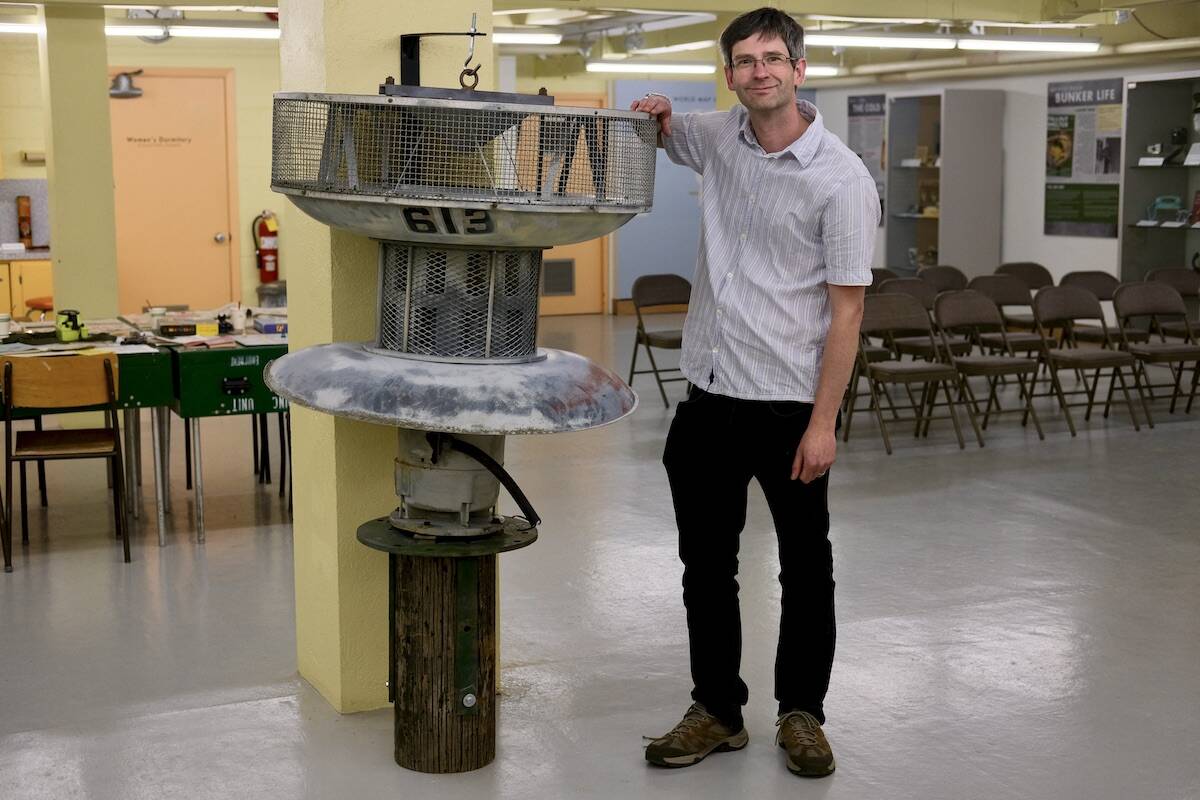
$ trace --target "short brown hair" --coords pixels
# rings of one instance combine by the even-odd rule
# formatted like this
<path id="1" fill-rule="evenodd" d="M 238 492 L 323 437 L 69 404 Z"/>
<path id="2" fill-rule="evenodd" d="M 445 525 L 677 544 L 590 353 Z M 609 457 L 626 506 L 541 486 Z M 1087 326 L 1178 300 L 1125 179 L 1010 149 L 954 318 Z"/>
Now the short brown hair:
<path id="1" fill-rule="evenodd" d="M 741 15 L 734 19 L 722 33 L 720 39 L 720 49 L 726 66 L 732 66 L 731 50 L 734 44 L 756 35 L 769 38 L 777 36 L 784 41 L 792 58 L 797 59 L 804 58 L 804 36 L 802 26 L 790 16 L 776 8 L 763 7 Z"/>

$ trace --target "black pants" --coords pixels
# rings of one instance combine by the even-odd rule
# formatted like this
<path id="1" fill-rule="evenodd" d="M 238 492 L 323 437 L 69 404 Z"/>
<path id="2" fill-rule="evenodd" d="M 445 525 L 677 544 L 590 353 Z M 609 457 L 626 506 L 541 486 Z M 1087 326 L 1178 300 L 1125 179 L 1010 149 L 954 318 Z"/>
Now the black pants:
<path id="1" fill-rule="evenodd" d="M 748 485 L 752 476 L 761 484 L 775 524 L 781 564 L 782 610 L 775 671 L 775 691 L 780 713 L 803 709 L 824 723 L 823 703 L 828 687 L 835 645 L 834 587 L 827 498 L 828 475 L 807 484 L 789 479 L 794 456 L 813 409 L 808 403 L 740 400 L 692 388 L 688 400 L 679 404 L 668 436 L 663 459 L 668 474 L 679 531 L 679 553 L 684 566 L 683 594 L 689 632 L 693 698 L 726 724 L 740 730 L 749 690 L 740 677 L 741 627 L 737 580 L 739 539 L 746 518 Z"/>

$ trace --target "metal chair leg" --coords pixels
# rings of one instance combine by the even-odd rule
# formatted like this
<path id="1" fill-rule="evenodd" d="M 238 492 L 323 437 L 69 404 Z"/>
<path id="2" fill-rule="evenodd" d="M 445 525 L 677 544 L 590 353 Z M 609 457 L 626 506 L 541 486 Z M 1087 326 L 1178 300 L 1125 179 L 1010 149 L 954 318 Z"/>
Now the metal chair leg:
<path id="1" fill-rule="evenodd" d="M 185 487 L 188 491 L 192 489 L 192 456 L 191 427 L 188 420 L 184 420 L 185 465 Z"/>
<path id="2" fill-rule="evenodd" d="M 37 463 L 39 494 L 40 492 L 40 503 L 42 507 L 48 507 L 47 491 L 46 486 L 45 461 L 40 459 Z M 39 414 L 34 421 L 36 431 L 42 431 L 42 418 Z"/>
<path id="3" fill-rule="evenodd" d="M 22 544 L 29 544 L 28 527 L 27 496 L 27 484 L 26 461 L 20 462 L 20 477 L 21 511 Z"/>
<path id="4" fill-rule="evenodd" d="M 258 428 L 260 439 L 260 456 L 259 461 L 261 469 L 259 476 L 259 483 L 264 484 L 269 484 L 272 482 L 267 419 L 267 414 L 259 415 Z"/>

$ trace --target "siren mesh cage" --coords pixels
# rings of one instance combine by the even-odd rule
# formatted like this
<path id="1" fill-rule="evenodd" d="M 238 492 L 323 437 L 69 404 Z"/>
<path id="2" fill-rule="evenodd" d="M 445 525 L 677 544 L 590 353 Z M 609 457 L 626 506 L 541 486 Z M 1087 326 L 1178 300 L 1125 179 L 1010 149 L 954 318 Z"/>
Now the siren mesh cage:
<path id="1" fill-rule="evenodd" d="M 538 249 L 494 250 L 411 245 L 391 242 L 381 244 L 380 306 L 377 348 L 387 352 L 439 360 L 460 360 L 522 361 L 535 359 L 542 250 Z"/>
<path id="2" fill-rule="evenodd" d="M 279 189 L 372 197 L 440 201 L 452 200 L 640 209 L 652 205 L 657 123 L 644 115 L 608 110 L 375 96 L 323 95 L 288 93 L 275 96 L 273 112 L 272 185 Z"/>

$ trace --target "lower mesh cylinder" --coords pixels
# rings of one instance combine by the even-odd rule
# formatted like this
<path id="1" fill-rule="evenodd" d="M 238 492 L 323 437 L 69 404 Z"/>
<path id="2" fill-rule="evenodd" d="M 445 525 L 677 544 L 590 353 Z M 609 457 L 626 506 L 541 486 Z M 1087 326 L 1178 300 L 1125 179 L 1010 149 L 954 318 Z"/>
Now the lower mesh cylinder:
<path id="1" fill-rule="evenodd" d="M 381 275 L 378 350 L 434 360 L 519 361 L 535 359 L 542 250 L 538 249 L 504 250 L 473 249 L 388 242 L 381 244 Z"/>

